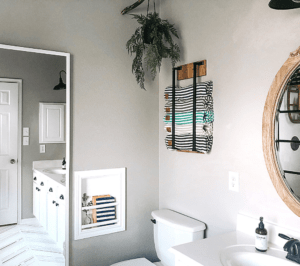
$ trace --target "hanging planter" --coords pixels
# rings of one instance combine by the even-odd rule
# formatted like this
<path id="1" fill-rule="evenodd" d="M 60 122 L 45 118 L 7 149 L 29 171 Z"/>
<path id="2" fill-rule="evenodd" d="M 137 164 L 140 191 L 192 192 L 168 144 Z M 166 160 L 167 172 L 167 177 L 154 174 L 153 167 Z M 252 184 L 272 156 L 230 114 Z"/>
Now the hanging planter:
<path id="1" fill-rule="evenodd" d="M 137 28 L 135 32 L 126 44 L 126 47 L 131 56 L 134 52 L 135 56 L 132 65 L 132 71 L 134 74 L 137 82 L 143 90 L 145 88 L 144 84 L 145 80 L 145 71 L 143 65 L 146 67 L 146 70 L 150 71 L 153 80 L 156 76 L 157 72 L 157 68 L 160 69 L 161 63 L 163 58 L 170 58 L 173 67 L 180 59 L 180 49 L 178 45 L 172 41 L 173 36 L 179 39 L 177 31 L 174 26 L 174 24 L 170 24 L 167 20 L 162 20 L 157 12 L 149 13 L 147 9 L 147 16 L 141 15 L 132 15 L 141 26 Z M 149 0 L 148 2 L 148 10 L 149 8 Z"/>

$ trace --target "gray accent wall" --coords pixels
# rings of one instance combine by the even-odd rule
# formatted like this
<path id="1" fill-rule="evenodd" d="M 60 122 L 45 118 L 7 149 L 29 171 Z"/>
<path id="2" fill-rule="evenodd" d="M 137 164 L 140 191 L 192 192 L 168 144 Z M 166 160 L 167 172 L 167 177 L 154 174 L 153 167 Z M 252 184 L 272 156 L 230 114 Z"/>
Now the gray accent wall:
<path id="1" fill-rule="evenodd" d="M 300 46 L 297 30 L 300 21 L 299 9 L 281 11 L 269 9 L 267 1 L 256 0 L 252 1 L 240 1 L 236 0 L 224 1 L 165 0 L 161 2 L 161 16 L 175 24 L 179 31 L 181 39 L 182 59 L 181 64 L 207 59 L 207 75 L 199 80 L 213 80 L 214 84 L 213 92 L 215 117 L 212 152 L 206 155 L 175 152 L 167 150 L 164 143 L 165 134 L 163 121 L 164 111 L 164 88 L 172 83 L 171 70 L 169 64 L 163 64 L 159 80 L 160 93 L 159 102 L 160 115 L 159 122 L 159 157 L 160 167 L 159 182 L 160 208 L 169 208 L 201 220 L 208 224 L 207 237 L 235 230 L 237 214 L 241 213 L 258 219 L 261 215 L 268 221 L 290 228 L 299 228 L 300 218 L 290 211 L 277 194 L 268 174 L 263 156 L 262 143 L 262 117 L 267 93 L 276 74 L 291 52 Z M 228 171 L 238 172 L 240 176 L 240 192 L 236 193 L 228 189 Z M 186 83 L 192 84 L 192 79 Z"/>
<path id="2" fill-rule="evenodd" d="M 65 90 L 59 91 L 53 91 L 54 86 L 58 84 L 59 80 L 59 72 L 66 69 L 66 61 L 64 57 L 58 56 L 31 53 L 25 52 L 0 49 L 0 78 L 22 79 L 22 127 L 29 127 L 29 146 L 22 146 L 22 166 L 21 170 L 22 204 L 22 219 L 33 218 L 32 202 L 33 188 L 33 181 L 32 162 L 39 160 L 58 160 L 65 157 L 66 149 L 66 144 L 46 144 L 46 152 L 42 154 L 39 151 L 39 102 L 66 102 L 66 94 Z M 64 81 L 66 76 L 62 76 Z"/>

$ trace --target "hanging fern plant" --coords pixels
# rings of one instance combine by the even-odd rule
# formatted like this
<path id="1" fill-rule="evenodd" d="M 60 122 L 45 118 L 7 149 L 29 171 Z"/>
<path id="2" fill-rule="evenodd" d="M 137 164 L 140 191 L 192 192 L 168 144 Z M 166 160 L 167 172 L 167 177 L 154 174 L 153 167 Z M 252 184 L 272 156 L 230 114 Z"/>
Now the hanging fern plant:
<path id="1" fill-rule="evenodd" d="M 149 13 L 147 9 L 147 16 L 141 15 L 132 15 L 141 26 L 137 28 L 135 32 L 125 45 L 130 55 L 135 54 L 132 65 L 132 71 L 134 74 L 137 82 L 143 90 L 145 88 L 144 84 L 145 80 L 145 71 L 142 65 L 146 66 L 146 70 L 150 71 L 153 80 L 156 76 L 157 72 L 160 68 L 161 64 L 163 58 L 170 58 L 173 68 L 180 59 L 180 49 L 178 45 L 174 43 L 172 37 L 179 38 L 176 28 L 166 20 L 162 20 L 157 12 Z M 148 10 L 149 8 L 149 0 L 148 1 Z"/>

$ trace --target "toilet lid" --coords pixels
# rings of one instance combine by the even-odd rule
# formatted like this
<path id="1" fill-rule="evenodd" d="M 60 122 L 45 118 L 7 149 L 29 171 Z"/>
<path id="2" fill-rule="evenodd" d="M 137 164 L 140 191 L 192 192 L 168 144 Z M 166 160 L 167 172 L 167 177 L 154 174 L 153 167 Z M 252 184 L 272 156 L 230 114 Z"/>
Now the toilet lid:
<path id="1" fill-rule="evenodd" d="M 140 259 L 136 259 L 124 261 L 111 265 L 112 266 L 153 266 L 155 265 L 146 259 L 144 258 L 138 258 Z"/>

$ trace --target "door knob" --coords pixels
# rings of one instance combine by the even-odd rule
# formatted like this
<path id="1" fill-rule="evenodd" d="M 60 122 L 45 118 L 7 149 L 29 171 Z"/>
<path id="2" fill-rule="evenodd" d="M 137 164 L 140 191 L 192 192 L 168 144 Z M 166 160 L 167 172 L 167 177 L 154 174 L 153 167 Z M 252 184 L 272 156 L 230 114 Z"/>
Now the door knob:
<path id="1" fill-rule="evenodd" d="M 13 159 L 11 159 L 10 162 L 11 164 L 15 164 L 16 161 Z"/>

